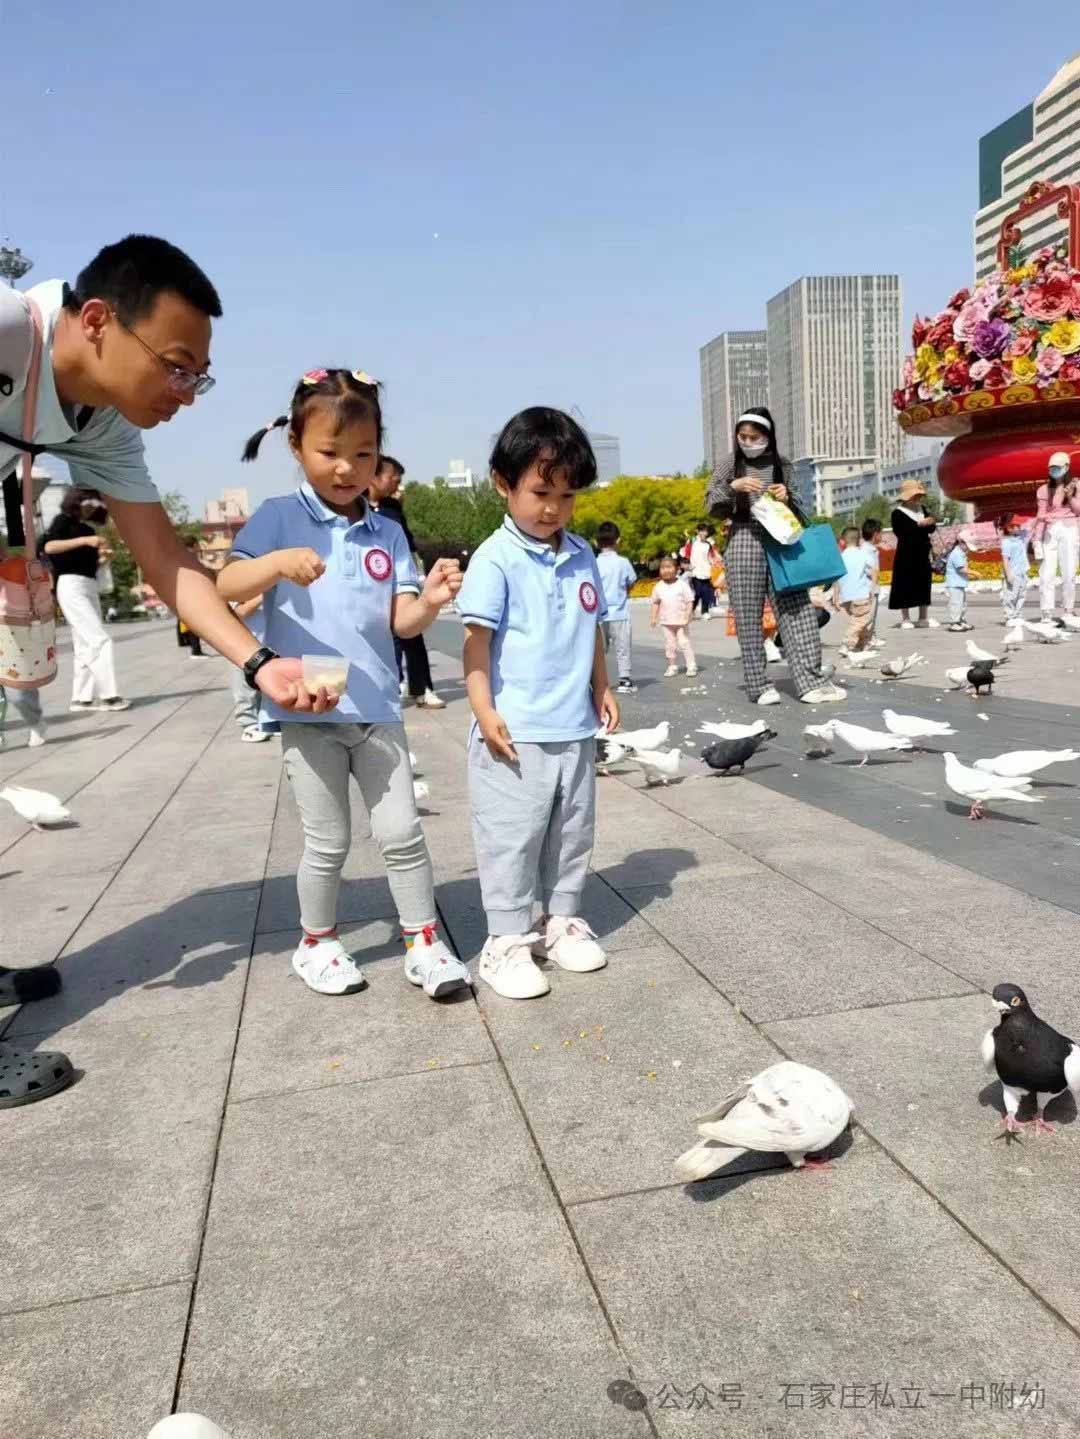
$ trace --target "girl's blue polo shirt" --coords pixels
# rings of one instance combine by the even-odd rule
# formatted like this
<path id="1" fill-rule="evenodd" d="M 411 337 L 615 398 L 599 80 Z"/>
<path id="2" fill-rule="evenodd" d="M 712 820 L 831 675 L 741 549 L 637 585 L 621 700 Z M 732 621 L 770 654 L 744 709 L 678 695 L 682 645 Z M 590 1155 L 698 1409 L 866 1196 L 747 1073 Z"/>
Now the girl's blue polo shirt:
<path id="1" fill-rule="evenodd" d="M 285 711 L 263 696 L 262 712 L 275 720 L 291 722 L 322 722 L 391 723 L 400 721 L 399 683 L 391 627 L 391 604 L 396 593 L 419 593 L 420 583 L 400 524 L 381 518 L 367 505 L 360 521 L 350 521 L 325 505 L 305 478 L 294 494 L 265 501 L 236 537 L 232 553 L 235 558 L 259 558 L 275 550 L 306 546 L 316 551 L 326 564 L 326 572 L 307 588 L 282 580 L 266 593 L 263 603 L 265 644 L 285 655 L 324 654 L 342 656 L 350 661 L 346 690 L 336 708 L 325 715 Z"/>
<path id="2" fill-rule="evenodd" d="M 482 543 L 470 561 L 456 602 L 465 624 L 491 628 L 491 685 L 493 702 L 515 741 L 541 743 L 579 740 L 595 735 L 600 727 L 590 690 L 598 623 L 608 616 L 603 590 L 593 551 L 583 538 L 564 531 L 558 548 L 522 533 L 507 516 L 502 527 Z"/>

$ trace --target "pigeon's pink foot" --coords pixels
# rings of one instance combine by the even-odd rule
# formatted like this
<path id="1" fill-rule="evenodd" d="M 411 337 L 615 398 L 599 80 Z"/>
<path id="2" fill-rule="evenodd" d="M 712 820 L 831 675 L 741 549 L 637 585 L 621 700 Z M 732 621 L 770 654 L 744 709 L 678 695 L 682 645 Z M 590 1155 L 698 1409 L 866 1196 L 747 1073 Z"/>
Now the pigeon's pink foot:
<path id="1" fill-rule="evenodd" d="M 1046 1122 L 1042 1117 L 1037 1115 L 1033 1122 L 1036 1133 L 1045 1133 L 1053 1135 L 1056 1132 L 1054 1126 Z"/>
<path id="2" fill-rule="evenodd" d="M 984 818 L 984 812 L 981 805 L 977 802 L 972 804 L 969 814 L 969 819 L 974 820 L 978 820 Z"/>
<path id="3" fill-rule="evenodd" d="M 1022 1125 L 1011 1115 L 1006 1114 L 1002 1119 L 1000 1133 L 995 1137 L 1004 1139 L 1007 1145 L 1015 1141 L 1019 1143 L 1019 1136 L 1022 1130 Z"/>
<path id="4" fill-rule="evenodd" d="M 819 1170 L 831 1168 L 831 1161 L 828 1159 L 815 1159 L 806 1157 L 801 1168 L 812 1170 Z"/>

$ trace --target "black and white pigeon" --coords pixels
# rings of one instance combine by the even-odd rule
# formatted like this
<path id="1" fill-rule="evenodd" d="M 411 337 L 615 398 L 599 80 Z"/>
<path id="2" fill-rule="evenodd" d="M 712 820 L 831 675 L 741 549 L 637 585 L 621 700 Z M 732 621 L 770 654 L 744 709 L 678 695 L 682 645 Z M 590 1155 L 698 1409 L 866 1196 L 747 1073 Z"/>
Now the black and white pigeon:
<path id="1" fill-rule="evenodd" d="M 984 687 L 992 694 L 994 679 L 993 665 L 978 662 L 972 665 L 967 674 L 967 679 L 975 696 L 981 695 Z"/>
<path id="2" fill-rule="evenodd" d="M 675 1162 L 675 1172 L 682 1183 L 703 1179 L 746 1152 L 784 1153 L 794 1167 L 819 1167 L 828 1160 L 806 1160 L 807 1154 L 827 1149 L 851 1121 L 852 1101 L 827 1074 L 802 1064 L 786 1060 L 770 1066 L 726 1095 L 714 1110 L 695 1121 L 701 1139 Z"/>
<path id="3" fill-rule="evenodd" d="M 746 764 L 765 743 L 770 734 L 767 730 L 757 734 L 730 740 L 718 740 L 707 746 L 701 751 L 701 757 L 710 768 L 726 774 L 733 768 L 742 773 Z"/>
<path id="4" fill-rule="evenodd" d="M 984 1066 L 1001 1081 L 1006 1113 L 1002 1122 L 1004 1136 L 1014 1136 L 1021 1127 L 1016 1118 L 1023 1095 L 1032 1093 L 1036 1101 L 1035 1131 L 1053 1133 L 1053 1127 L 1044 1120 L 1044 1111 L 1051 1099 L 1069 1089 L 1080 1106 L 1080 1046 L 1055 1030 L 1033 1012 L 1023 990 L 1015 985 L 1003 982 L 992 990 L 992 1001 L 1001 1014 L 1000 1022 L 985 1034 L 981 1049 Z"/>

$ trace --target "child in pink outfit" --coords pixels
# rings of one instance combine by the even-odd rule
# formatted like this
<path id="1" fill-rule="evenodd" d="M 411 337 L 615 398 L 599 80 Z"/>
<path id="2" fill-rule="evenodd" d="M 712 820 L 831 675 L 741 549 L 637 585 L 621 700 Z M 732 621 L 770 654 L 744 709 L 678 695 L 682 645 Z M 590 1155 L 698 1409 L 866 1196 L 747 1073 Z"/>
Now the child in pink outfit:
<path id="1" fill-rule="evenodd" d="M 666 677 L 677 675 L 677 650 L 681 650 L 685 661 L 687 676 L 694 676 L 698 673 L 694 654 L 687 633 L 694 603 L 694 594 L 686 580 L 678 576 L 675 561 L 667 556 L 660 563 L 660 577 L 653 589 L 651 603 L 651 626 L 662 625 L 665 637 Z"/>

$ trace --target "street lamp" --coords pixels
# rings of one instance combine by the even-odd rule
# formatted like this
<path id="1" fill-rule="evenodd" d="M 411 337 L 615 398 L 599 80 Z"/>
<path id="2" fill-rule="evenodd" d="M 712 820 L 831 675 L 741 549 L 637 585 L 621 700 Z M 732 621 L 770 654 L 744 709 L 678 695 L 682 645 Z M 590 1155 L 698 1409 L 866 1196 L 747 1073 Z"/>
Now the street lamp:
<path id="1" fill-rule="evenodd" d="M 18 247 L 13 247 L 3 244 L 0 248 L 0 275 L 12 286 L 32 269 L 33 265 L 32 259 L 24 254 Z"/>

